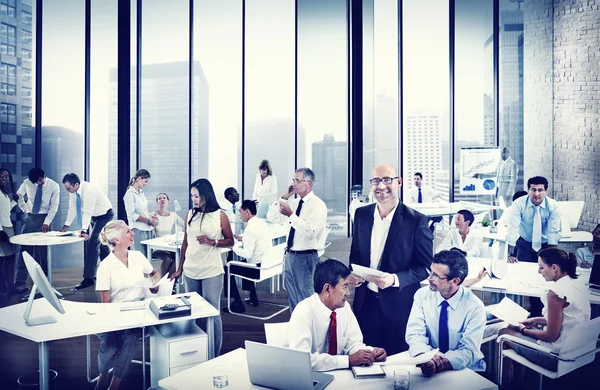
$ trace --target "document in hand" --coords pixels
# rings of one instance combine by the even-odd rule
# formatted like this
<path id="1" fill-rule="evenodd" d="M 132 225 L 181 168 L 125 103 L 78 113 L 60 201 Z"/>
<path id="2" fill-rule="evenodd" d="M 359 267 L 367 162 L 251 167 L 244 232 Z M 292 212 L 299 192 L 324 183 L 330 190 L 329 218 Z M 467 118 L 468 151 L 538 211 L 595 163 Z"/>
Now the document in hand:
<path id="1" fill-rule="evenodd" d="M 371 276 L 382 277 L 385 275 L 382 271 L 362 266 L 356 264 L 352 264 L 351 266 L 352 270 L 353 273 L 361 277 L 366 280 L 367 280 L 368 276 Z"/>
<path id="2" fill-rule="evenodd" d="M 385 362 L 386 365 L 416 365 L 426 363 L 430 361 L 439 351 L 437 348 L 422 354 L 415 357 L 410 357 L 408 351 L 400 353 L 390 356 L 388 356 Z"/>
<path id="3" fill-rule="evenodd" d="M 529 312 L 507 297 L 506 297 L 490 311 L 491 314 L 500 319 L 510 324 L 511 325 L 518 326 L 520 322 L 528 318 Z"/>
<path id="4" fill-rule="evenodd" d="M 351 368 L 353 375 L 356 379 L 370 378 L 379 377 L 384 377 L 386 376 L 385 372 L 381 366 L 382 365 L 375 365 L 370 366 L 354 366 Z"/>
<path id="5" fill-rule="evenodd" d="M 172 293 L 172 291 L 175 280 L 169 280 L 169 275 L 167 272 L 161 279 L 157 284 L 150 286 L 142 286 L 145 288 L 145 292 L 146 298 L 150 298 L 166 296 L 170 296 Z M 149 290 L 158 288 L 158 292 L 155 294 Z"/>

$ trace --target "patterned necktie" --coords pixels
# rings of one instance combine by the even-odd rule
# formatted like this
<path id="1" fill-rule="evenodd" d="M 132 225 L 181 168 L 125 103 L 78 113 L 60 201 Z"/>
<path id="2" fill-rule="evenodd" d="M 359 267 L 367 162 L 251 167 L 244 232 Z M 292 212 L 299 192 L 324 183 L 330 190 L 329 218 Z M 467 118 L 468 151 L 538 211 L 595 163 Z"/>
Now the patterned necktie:
<path id="1" fill-rule="evenodd" d="M 236 206 L 234 203 L 232 206 L 232 210 L 234 217 L 236 214 Z"/>
<path id="2" fill-rule="evenodd" d="M 337 355 L 337 327 L 336 312 L 332 312 L 330 317 L 331 319 L 329 328 L 328 351 L 329 354 L 334 356 Z"/>
<path id="3" fill-rule="evenodd" d="M 449 341 L 448 320 L 448 316 L 447 309 L 449 304 L 445 299 L 441 304 L 440 316 L 439 325 L 439 349 L 443 354 L 449 350 Z"/>
<path id="4" fill-rule="evenodd" d="M 288 249 L 292 249 L 295 234 L 295 230 L 292 226 L 290 229 L 290 231 L 288 236 L 287 245 Z M 302 208 L 303 203 L 304 203 L 302 199 L 301 199 L 296 210 L 295 214 L 298 216 L 299 216 Z"/>
<path id="5" fill-rule="evenodd" d="M 42 202 L 43 186 L 38 184 L 33 204 L 32 211 L 33 214 L 36 215 L 39 213 L 41 206 Z"/>
<path id="6" fill-rule="evenodd" d="M 77 221 L 80 227 L 82 228 L 82 204 L 80 195 L 77 191 L 76 194 L 76 205 L 77 217 Z"/>
<path id="7" fill-rule="evenodd" d="M 532 242 L 532 249 L 537 252 L 541 249 L 542 231 L 542 223 L 541 218 L 540 207 L 539 205 L 535 207 L 535 212 L 533 221 Z"/>
<path id="8" fill-rule="evenodd" d="M 418 203 L 423 203 L 422 194 L 421 188 L 418 188 Z"/>

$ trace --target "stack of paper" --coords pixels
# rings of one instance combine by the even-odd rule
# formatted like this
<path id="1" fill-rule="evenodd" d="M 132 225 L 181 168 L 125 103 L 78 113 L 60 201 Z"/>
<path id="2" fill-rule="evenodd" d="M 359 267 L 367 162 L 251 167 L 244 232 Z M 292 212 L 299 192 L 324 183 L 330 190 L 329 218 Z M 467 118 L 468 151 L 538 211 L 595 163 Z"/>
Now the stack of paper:
<path id="1" fill-rule="evenodd" d="M 530 313 L 525 309 L 520 306 L 509 298 L 506 297 L 490 311 L 491 314 L 500 319 L 510 324 L 511 325 L 518 326 L 520 322 L 528 318 Z"/>

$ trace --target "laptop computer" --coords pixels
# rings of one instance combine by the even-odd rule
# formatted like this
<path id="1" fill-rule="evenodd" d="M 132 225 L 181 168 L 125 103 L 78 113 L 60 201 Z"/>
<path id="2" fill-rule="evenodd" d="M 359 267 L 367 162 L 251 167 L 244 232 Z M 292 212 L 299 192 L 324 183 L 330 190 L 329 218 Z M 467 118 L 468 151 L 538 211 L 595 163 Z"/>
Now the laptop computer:
<path id="1" fill-rule="evenodd" d="M 252 384 L 276 389 L 297 390 L 322 390 L 335 378 L 331 375 L 312 371 L 310 353 L 249 341 L 245 341 L 249 375 Z"/>
<path id="2" fill-rule="evenodd" d="M 593 264 L 588 284 L 589 290 L 590 292 L 600 296 L 600 255 L 595 255 Z"/>

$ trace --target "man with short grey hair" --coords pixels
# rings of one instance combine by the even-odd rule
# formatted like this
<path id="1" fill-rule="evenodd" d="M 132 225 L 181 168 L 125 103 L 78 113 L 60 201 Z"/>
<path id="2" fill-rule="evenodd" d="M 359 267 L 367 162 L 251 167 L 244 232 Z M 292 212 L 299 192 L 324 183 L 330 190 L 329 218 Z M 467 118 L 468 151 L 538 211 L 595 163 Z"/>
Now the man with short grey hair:
<path id="1" fill-rule="evenodd" d="M 314 271 L 319 257 L 318 252 L 324 245 L 326 230 L 327 208 L 324 202 L 312 192 L 315 177 L 314 172 L 309 168 L 299 168 L 295 172 L 287 191 L 281 198 L 270 207 L 267 216 L 268 221 L 282 224 L 287 223 L 290 227 L 287 239 L 287 252 L 285 266 L 285 282 L 290 310 L 293 311 L 297 304 L 314 293 L 313 278 Z M 297 195 L 300 197 L 290 199 L 293 195 Z"/>

